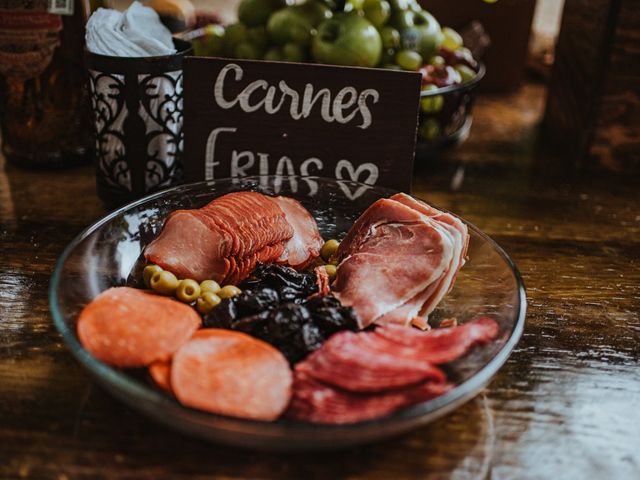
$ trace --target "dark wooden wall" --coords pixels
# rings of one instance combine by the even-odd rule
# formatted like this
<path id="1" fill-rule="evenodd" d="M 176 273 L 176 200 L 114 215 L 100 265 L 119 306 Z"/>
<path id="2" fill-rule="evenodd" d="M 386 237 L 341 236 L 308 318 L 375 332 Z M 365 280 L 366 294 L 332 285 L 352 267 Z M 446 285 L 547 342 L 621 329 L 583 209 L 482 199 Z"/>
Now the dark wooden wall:
<path id="1" fill-rule="evenodd" d="M 544 124 L 545 135 L 564 155 L 565 161 L 575 167 L 603 169 L 635 174 L 640 173 L 640 51 L 640 0 L 566 0 L 561 28 L 556 51 L 556 59 L 550 84 Z"/>

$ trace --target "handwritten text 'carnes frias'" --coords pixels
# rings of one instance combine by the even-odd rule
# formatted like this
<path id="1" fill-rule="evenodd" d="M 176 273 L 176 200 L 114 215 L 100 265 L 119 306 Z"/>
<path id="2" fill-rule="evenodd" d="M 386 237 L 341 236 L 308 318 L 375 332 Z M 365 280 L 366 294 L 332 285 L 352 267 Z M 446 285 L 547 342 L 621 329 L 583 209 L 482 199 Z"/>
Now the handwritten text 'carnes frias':
<path id="1" fill-rule="evenodd" d="M 301 93 L 292 88 L 282 79 L 277 85 L 270 85 L 267 81 L 259 79 L 247 84 L 237 96 L 228 96 L 229 82 L 241 82 L 244 74 L 243 69 L 235 63 L 230 63 L 221 69 L 214 83 L 214 100 L 219 107 L 226 110 L 238 107 L 245 113 L 251 113 L 263 109 L 268 115 L 287 110 L 292 119 L 297 120 L 308 118 L 314 111 L 314 107 L 323 120 L 329 123 L 336 122 L 342 124 L 354 123 L 356 127 L 364 130 L 370 127 L 373 121 L 369 103 L 373 104 L 379 101 L 380 95 L 377 90 L 369 88 L 359 92 L 353 87 L 348 86 L 343 88 L 332 98 L 332 92 L 327 88 L 316 89 L 308 82 Z M 322 160 L 316 157 L 310 157 L 296 163 L 286 155 L 277 159 L 274 171 L 270 167 L 269 153 L 235 150 L 231 151 L 230 166 L 230 177 L 240 177 L 253 174 L 299 175 L 303 176 L 321 175 L 325 165 Z M 372 163 L 361 164 L 356 170 L 346 158 L 337 162 L 333 173 L 336 178 L 360 181 L 372 185 L 376 183 L 379 175 L 378 167 Z M 237 131 L 237 127 L 218 127 L 211 131 L 206 142 L 205 157 L 205 179 L 215 179 L 214 169 L 221 163 L 215 159 L 216 146 L 221 134 L 232 134 Z M 359 177 L 362 171 L 364 178 Z"/>
<path id="2" fill-rule="evenodd" d="M 356 126 L 364 130 L 372 124 L 372 116 L 367 102 L 378 103 L 380 96 L 376 89 L 365 89 L 359 93 L 354 87 L 347 86 L 341 89 L 332 100 L 331 91 L 327 88 L 322 88 L 316 92 L 312 84 L 307 83 L 302 94 L 291 88 L 283 79 L 277 85 L 270 85 L 267 81 L 259 79 L 250 83 L 234 98 L 229 99 L 225 98 L 225 86 L 228 81 L 229 73 L 233 72 L 233 81 L 238 82 L 242 81 L 244 71 L 239 65 L 232 63 L 222 68 L 218 75 L 214 85 L 214 97 L 217 104 L 223 109 L 230 109 L 239 106 L 244 112 L 249 113 L 262 109 L 269 114 L 275 114 L 281 110 L 289 100 L 289 113 L 294 120 L 309 117 L 319 101 L 321 118 L 328 123 L 337 122 L 341 124 L 347 124 L 353 121 L 361 122 Z"/>

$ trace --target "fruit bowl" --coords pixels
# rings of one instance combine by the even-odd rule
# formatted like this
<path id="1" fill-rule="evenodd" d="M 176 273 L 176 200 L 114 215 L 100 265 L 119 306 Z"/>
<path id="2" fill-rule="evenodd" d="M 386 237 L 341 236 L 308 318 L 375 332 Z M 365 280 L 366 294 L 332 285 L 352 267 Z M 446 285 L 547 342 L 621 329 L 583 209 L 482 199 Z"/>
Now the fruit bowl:
<path id="1" fill-rule="evenodd" d="M 422 160 L 437 157 L 446 149 L 456 146 L 465 141 L 469 134 L 472 123 L 472 110 L 475 98 L 477 85 L 485 75 L 485 64 L 479 63 L 475 77 L 468 82 L 439 88 L 431 90 L 422 90 L 420 95 L 421 107 L 426 103 L 427 108 L 434 104 L 440 107 L 438 111 L 433 113 L 425 112 L 425 108 L 421 108 L 419 120 L 418 135 L 416 145 L 416 160 Z"/>
<path id="2" fill-rule="evenodd" d="M 247 190 L 290 196 L 298 200 L 314 215 L 324 238 L 341 238 L 360 214 L 376 199 L 393 195 L 395 191 L 359 183 L 312 177 L 289 177 L 267 176 L 225 179 L 180 186 L 147 197 L 116 210 L 86 229 L 63 252 L 52 275 L 49 293 L 50 307 L 54 322 L 71 352 L 104 388 L 131 407 L 174 429 L 208 440 L 237 446 L 283 451 L 335 449 L 369 442 L 405 432 L 431 422 L 474 397 L 490 380 L 510 355 L 523 330 L 526 302 L 523 283 L 514 264 L 499 246 L 474 226 L 467 223 L 470 235 L 469 260 L 459 274 L 454 287 L 430 316 L 433 322 L 452 317 L 463 323 L 482 314 L 492 317 L 500 325 L 500 334 L 495 341 L 448 365 L 447 374 L 456 387 L 441 396 L 376 420 L 337 426 L 321 425 L 285 420 L 262 422 L 216 415 L 182 406 L 171 396 L 154 387 L 146 373 L 113 368 L 97 360 L 81 346 L 76 333 L 76 323 L 81 308 L 108 287 L 127 284 L 143 264 L 142 250 L 155 237 L 168 213 L 179 208 L 197 208 L 217 197 L 233 191 Z"/>

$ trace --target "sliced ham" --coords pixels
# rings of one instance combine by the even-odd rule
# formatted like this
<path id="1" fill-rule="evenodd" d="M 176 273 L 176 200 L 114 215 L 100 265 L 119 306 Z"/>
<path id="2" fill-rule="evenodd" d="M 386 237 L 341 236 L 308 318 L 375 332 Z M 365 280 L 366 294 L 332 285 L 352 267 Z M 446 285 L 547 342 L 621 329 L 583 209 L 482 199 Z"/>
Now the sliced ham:
<path id="1" fill-rule="evenodd" d="M 417 315 L 428 316 L 450 289 L 457 273 L 464 262 L 468 241 L 467 228 L 459 219 L 403 194 L 399 194 L 389 199 L 381 199 L 370 206 L 356 221 L 341 243 L 335 257 L 339 262 L 333 292 L 343 305 L 353 307 L 357 314 L 361 329 L 373 323 L 408 325 Z"/>
<path id="2" fill-rule="evenodd" d="M 197 281 L 212 279 L 220 283 L 233 284 L 245 279 L 253 270 L 258 262 L 267 263 L 278 262 L 300 268 L 308 264 L 318 256 L 322 241 L 315 220 L 298 201 L 284 197 L 271 197 L 255 192 L 235 192 L 220 197 L 199 209 L 174 211 L 169 215 L 159 236 L 148 245 L 144 253 L 146 259 L 172 272 L 179 278 L 191 278 Z"/>
<path id="3" fill-rule="evenodd" d="M 323 240 L 319 232 L 314 218 L 301 203 L 289 197 L 281 196 L 273 198 L 284 213 L 287 220 L 293 229 L 293 235 L 285 245 L 284 250 L 277 263 L 283 263 L 297 269 L 303 269 L 316 258 L 318 257 L 323 244 Z"/>
<path id="4" fill-rule="evenodd" d="M 459 269 L 464 265 L 469 243 L 469 238 L 467 226 L 459 219 L 450 214 L 440 211 L 425 203 L 403 193 L 399 193 L 391 197 L 392 199 L 400 202 L 432 218 L 440 223 L 448 230 L 455 242 L 455 249 L 460 255 L 453 255 L 451 264 L 446 274 L 438 284 L 436 288 L 432 289 L 421 298 L 422 305 L 418 312 L 422 316 L 427 316 L 432 312 L 442 299 L 452 288 Z"/>

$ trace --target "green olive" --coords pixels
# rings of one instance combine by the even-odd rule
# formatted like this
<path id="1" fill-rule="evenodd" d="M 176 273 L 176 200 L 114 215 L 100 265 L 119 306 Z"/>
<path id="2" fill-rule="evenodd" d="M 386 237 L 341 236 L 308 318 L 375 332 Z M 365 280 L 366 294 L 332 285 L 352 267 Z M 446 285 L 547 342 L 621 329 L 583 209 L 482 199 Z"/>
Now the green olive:
<path id="1" fill-rule="evenodd" d="M 143 271 L 142 275 L 144 284 L 148 287 L 150 287 L 150 281 L 152 277 L 155 273 L 163 271 L 163 270 L 160 266 L 156 265 L 147 265 L 143 270 Z"/>
<path id="2" fill-rule="evenodd" d="M 221 290 L 220 286 L 216 281 L 212 280 L 204 280 L 204 281 L 200 283 L 200 289 L 202 293 L 206 292 L 210 292 L 216 294 Z"/>
<path id="3" fill-rule="evenodd" d="M 151 277 L 150 284 L 151 288 L 157 292 L 162 294 L 169 295 L 173 294 L 176 290 L 178 286 L 179 282 L 175 275 L 168 271 L 161 271 L 156 273 Z"/>
<path id="4" fill-rule="evenodd" d="M 218 296 L 223 299 L 230 298 L 240 294 L 241 290 L 237 287 L 233 285 L 227 285 L 223 287 L 222 287 L 220 291 L 218 292 Z"/>
<path id="5" fill-rule="evenodd" d="M 438 55 L 436 55 L 431 58 L 429 62 L 432 65 L 442 66 L 446 63 L 444 58 L 442 56 Z"/>
<path id="6" fill-rule="evenodd" d="M 324 266 L 326 272 L 328 276 L 330 281 L 332 281 L 335 279 L 337 271 L 337 267 L 334 265 L 329 264 Z"/>
<path id="7" fill-rule="evenodd" d="M 340 244 L 337 240 L 333 239 L 329 239 L 331 240 L 326 241 L 322 247 L 320 252 L 323 259 L 328 262 L 329 260 L 334 254 L 337 250 Z"/>
<path id="8" fill-rule="evenodd" d="M 195 280 L 189 279 L 184 279 L 180 281 L 178 286 L 176 290 L 176 297 L 183 302 L 190 303 L 196 300 L 200 296 L 201 290 L 200 286 Z"/>
<path id="9" fill-rule="evenodd" d="M 221 298 L 217 295 L 209 291 L 204 291 L 196 301 L 196 308 L 200 313 L 205 314 L 209 312 L 218 305 L 220 304 Z"/>

